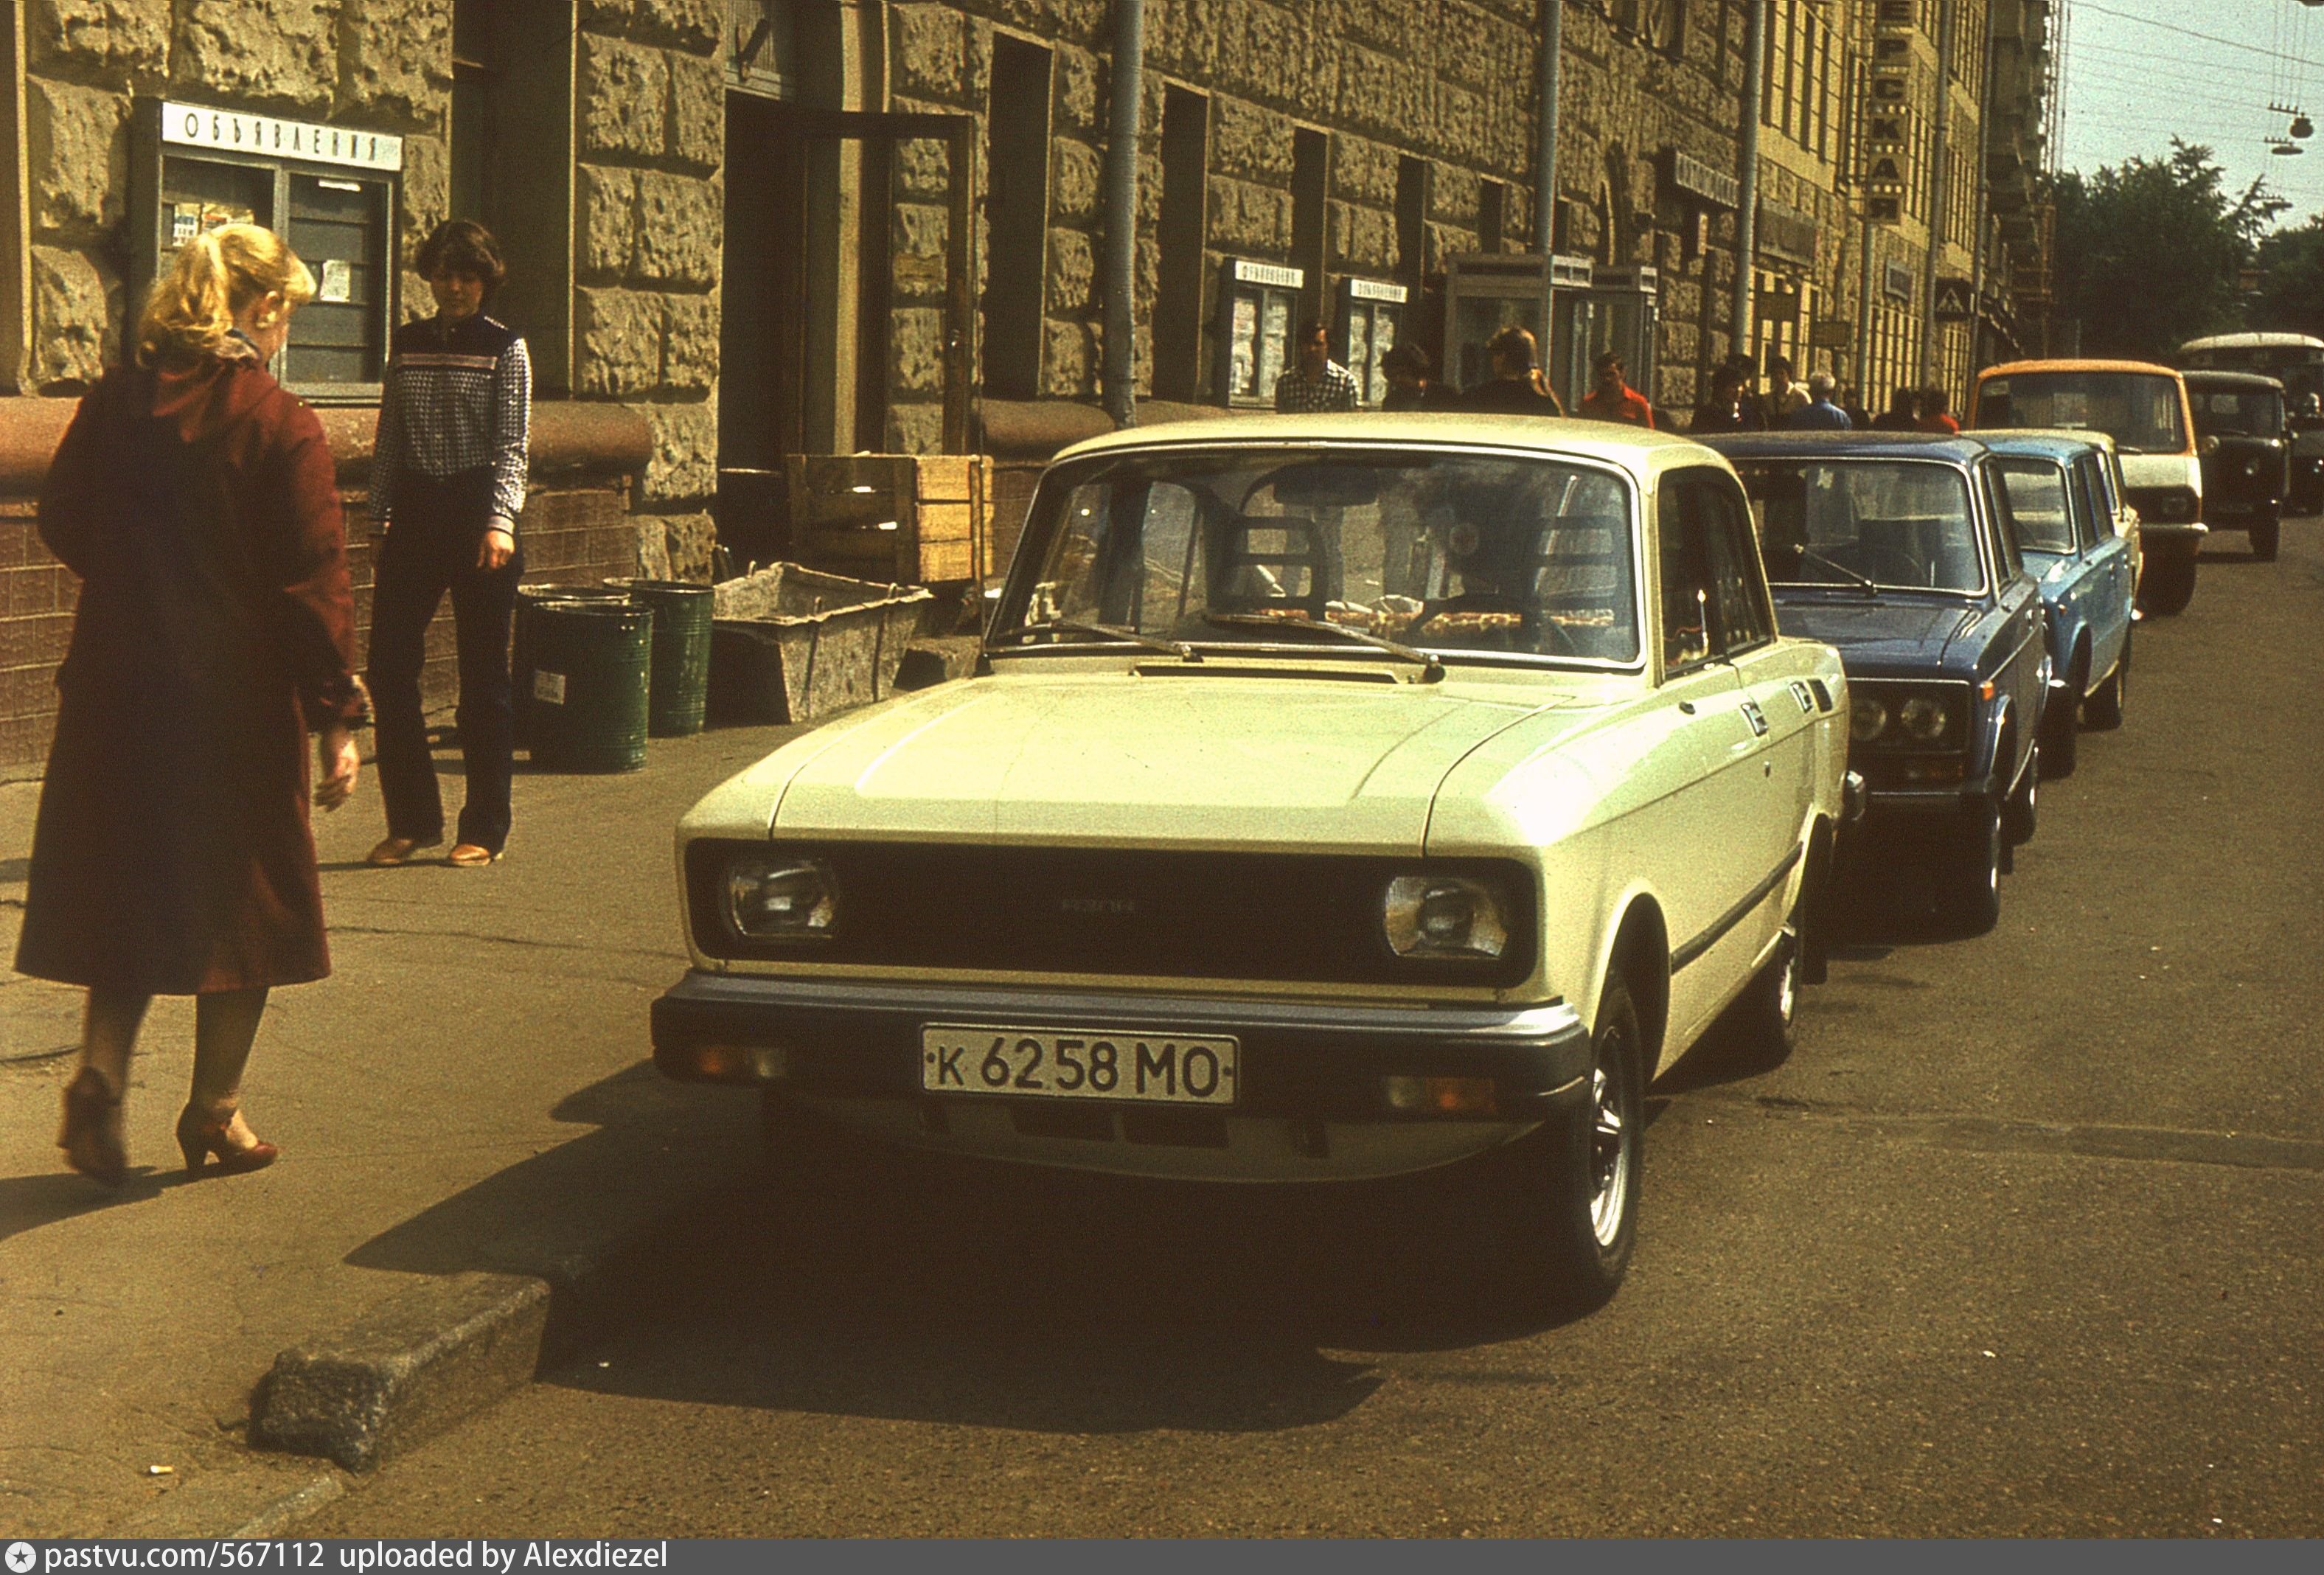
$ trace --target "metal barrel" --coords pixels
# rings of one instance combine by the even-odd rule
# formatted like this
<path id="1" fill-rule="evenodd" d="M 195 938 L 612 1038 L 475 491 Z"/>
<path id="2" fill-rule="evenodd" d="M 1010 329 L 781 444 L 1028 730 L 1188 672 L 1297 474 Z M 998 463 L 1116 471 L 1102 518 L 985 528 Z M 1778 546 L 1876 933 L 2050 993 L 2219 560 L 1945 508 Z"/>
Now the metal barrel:
<path id="1" fill-rule="evenodd" d="M 521 747 L 530 744 L 530 707 L 533 680 L 531 622 L 536 608 L 549 603 L 619 604 L 629 600 L 628 589 L 600 584 L 540 584 L 519 585 L 514 611 L 512 659 L 512 715 L 513 741 Z"/>
<path id="2" fill-rule="evenodd" d="M 655 737 L 689 736 L 703 730 L 712 636 L 714 592 L 711 586 L 682 582 L 642 580 L 631 583 L 630 592 L 634 601 L 650 611 L 653 625 L 648 731 Z"/>
<path id="3" fill-rule="evenodd" d="M 645 760 L 653 618 L 646 607 L 602 600 L 595 602 L 536 602 L 530 614 L 532 677 L 530 686 L 529 751 L 535 763 L 563 770 L 615 772 L 641 769 Z"/>

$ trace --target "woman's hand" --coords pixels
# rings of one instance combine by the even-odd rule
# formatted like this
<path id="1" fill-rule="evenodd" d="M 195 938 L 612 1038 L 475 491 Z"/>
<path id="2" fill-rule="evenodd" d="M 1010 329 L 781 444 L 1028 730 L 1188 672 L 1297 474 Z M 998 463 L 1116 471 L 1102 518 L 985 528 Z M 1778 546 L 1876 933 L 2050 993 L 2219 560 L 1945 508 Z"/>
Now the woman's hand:
<path id="1" fill-rule="evenodd" d="M 476 566 L 481 571 L 494 571 L 505 566 L 513 557 L 515 547 L 513 530 L 497 516 L 481 539 Z"/>
<path id="2" fill-rule="evenodd" d="M 360 769 L 360 758 L 351 730 L 343 723 L 333 723 L 321 732 L 317 741 L 320 776 L 314 792 L 314 802 L 327 811 L 335 810 L 349 799 L 355 787 Z"/>

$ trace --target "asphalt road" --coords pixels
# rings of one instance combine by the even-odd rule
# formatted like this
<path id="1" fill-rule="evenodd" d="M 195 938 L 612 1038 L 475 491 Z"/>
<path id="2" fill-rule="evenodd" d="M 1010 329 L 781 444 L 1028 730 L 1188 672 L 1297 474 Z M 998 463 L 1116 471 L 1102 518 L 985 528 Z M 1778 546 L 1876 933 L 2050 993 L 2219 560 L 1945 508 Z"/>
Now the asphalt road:
<path id="1" fill-rule="evenodd" d="M 840 1165 L 811 1198 L 747 1181 L 674 1252 L 635 1328 L 382 1473 L 306 1530 L 311 1534 L 1968 1534 L 2314 1535 L 2324 1532 L 2324 1058 L 2315 949 L 2324 888 L 2324 523 L 2289 523 L 2279 564 L 2252 564 L 2234 534 L 2208 554 L 2191 610 L 2140 626 L 2126 728 L 2085 735 L 2080 773 L 2050 787 L 1991 935 L 1954 941 L 1866 922 L 1807 1005 L 1798 1049 L 1781 1068 L 1754 1072 L 1707 1045 L 1656 1085 L 1639 1257 L 1611 1306 L 1563 1326 L 1510 1321 L 1478 1294 L 1462 1176 L 1294 1195 L 1167 1189 L 892 1156 Z"/>

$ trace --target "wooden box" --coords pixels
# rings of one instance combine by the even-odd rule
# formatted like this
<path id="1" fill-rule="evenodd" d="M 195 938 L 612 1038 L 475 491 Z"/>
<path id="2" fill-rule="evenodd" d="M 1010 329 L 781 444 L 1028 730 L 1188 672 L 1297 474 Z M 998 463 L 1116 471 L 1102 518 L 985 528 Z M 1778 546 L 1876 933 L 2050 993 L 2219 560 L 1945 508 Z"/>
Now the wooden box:
<path id="1" fill-rule="evenodd" d="M 788 462 L 792 535 L 796 556 L 808 566 L 862 578 L 908 584 L 943 584 L 982 580 L 989 571 L 987 459 L 982 456 L 792 456 Z"/>

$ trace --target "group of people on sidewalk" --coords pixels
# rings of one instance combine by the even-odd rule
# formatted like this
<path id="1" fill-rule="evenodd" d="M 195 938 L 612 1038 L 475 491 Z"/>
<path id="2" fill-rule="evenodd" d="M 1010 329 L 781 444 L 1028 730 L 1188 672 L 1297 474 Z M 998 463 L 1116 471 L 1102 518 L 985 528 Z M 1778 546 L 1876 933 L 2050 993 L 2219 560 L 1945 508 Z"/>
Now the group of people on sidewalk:
<path id="1" fill-rule="evenodd" d="M 138 1028 L 154 994 L 195 996 L 195 1066 L 175 1138 L 189 1174 L 232 1174 L 263 1168 L 278 1156 L 241 1114 L 241 1084 L 271 988 L 322 979 L 330 970 L 309 806 L 336 810 L 354 794 L 360 765 L 354 730 L 372 719 L 389 831 L 369 861 L 394 865 L 441 840 L 444 820 L 419 691 L 427 626 L 448 592 L 457 626 L 460 734 L 467 782 L 451 865 L 486 865 L 500 856 L 511 823 L 510 624 L 522 558 L 516 534 L 527 483 L 530 385 L 524 340 L 482 311 L 504 273 L 496 243 L 479 225 L 454 220 L 431 232 L 415 257 L 438 309 L 395 331 L 379 417 L 369 500 L 379 539 L 366 686 L 355 663 L 355 612 L 334 459 L 318 417 L 267 370 L 289 345 L 291 316 L 317 293 L 314 274 L 278 235 L 253 224 L 220 226 L 185 243 L 143 306 L 133 355 L 85 395 L 50 466 L 39 504 L 39 534 L 81 583 L 31 852 L 16 971 L 86 990 L 80 1063 L 65 1091 L 60 1145 L 72 1168 L 117 1187 L 129 1167 L 123 1105 Z M 310 787 L 305 761 L 311 739 L 319 762 Z"/>
<path id="2" fill-rule="evenodd" d="M 1957 434 L 1960 428 L 1941 388 L 1898 388 L 1887 412 L 1875 419 L 1861 407 L 1858 390 L 1841 391 L 1832 373 L 1820 370 L 1798 382 L 1791 361 L 1779 355 L 1770 359 L 1768 392 L 1757 392 L 1749 357 L 1732 356 L 1712 373 L 1710 396 L 1694 411 L 1687 430 L 1698 432 L 1876 429 Z M 1388 389 L 1379 407 L 1382 410 L 1561 417 L 1567 411 L 1541 371 L 1535 336 L 1519 326 L 1499 330 L 1487 344 L 1491 377 L 1462 390 L 1435 383 L 1427 353 L 1408 340 L 1393 345 L 1380 359 Z M 1332 358 L 1327 326 L 1313 319 L 1300 328 L 1296 362 L 1277 378 L 1274 408 L 1283 413 L 1354 411 L 1362 403 L 1362 391 L 1353 373 Z M 1619 355 L 1608 350 L 1594 357 L 1592 389 L 1579 401 L 1578 417 L 1653 429 L 1675 429 L 1646 396 L 1627 383 L 1627 366 Z"/>

